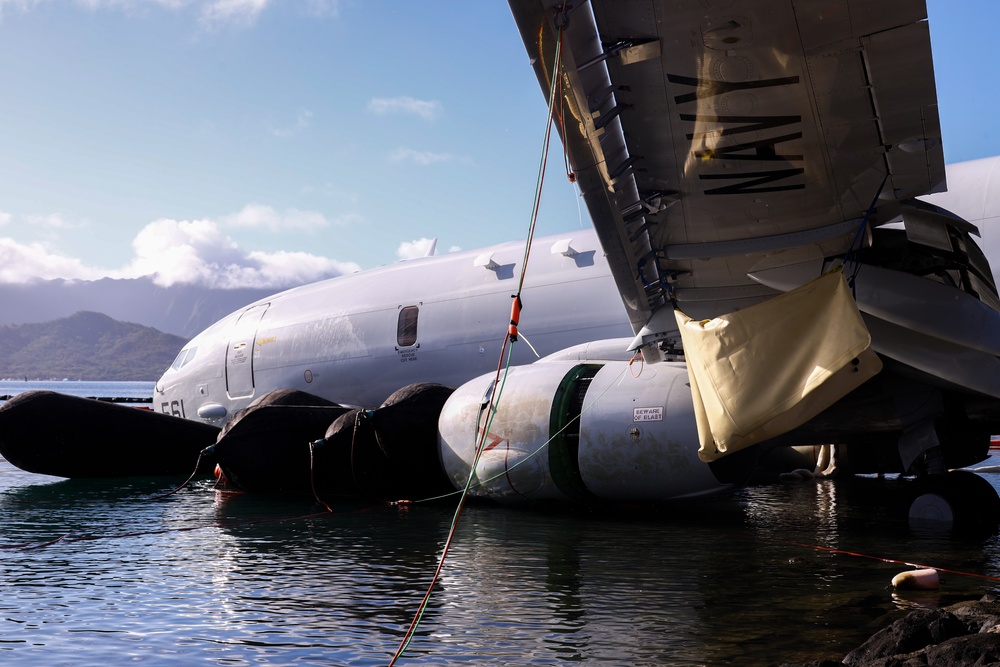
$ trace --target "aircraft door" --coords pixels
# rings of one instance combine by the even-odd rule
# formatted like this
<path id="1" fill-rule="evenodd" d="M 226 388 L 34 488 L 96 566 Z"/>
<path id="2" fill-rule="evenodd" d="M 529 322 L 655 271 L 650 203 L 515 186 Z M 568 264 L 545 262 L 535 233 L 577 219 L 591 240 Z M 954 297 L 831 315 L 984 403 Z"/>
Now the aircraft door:
<path id="1" fill-rule="evenodd" d="M 255 348 L 255 338 L 258 325 L 269 305 L 269 303 L 250 307 L 241 314 L 232 332 L 227 350 L 226 371 L 227 394 L 231 398 L 241 398 L 253 396 L 254 390 L 253 367 L 253 359 Z"/>

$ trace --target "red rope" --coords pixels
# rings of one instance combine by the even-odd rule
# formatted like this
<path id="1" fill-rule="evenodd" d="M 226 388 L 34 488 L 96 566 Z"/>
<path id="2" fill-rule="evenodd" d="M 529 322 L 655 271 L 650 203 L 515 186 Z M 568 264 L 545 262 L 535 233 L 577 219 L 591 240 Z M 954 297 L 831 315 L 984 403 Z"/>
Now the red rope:
<path id="1" fill-rule="evenodd" d="M 777 541 L 783 544 L 804 548 L 807 548 L 831 553 L 875 560 L 883 562 L 904 565 L 922 569 L 932 569 L 942 572 L 968 577 L 984 579 L 992 581 L 1000 581 L 1000 577 L 973 573 L 956 570 L 929 565 L 920 564 L 886 557 L 876 556 L 818 545 L 813 545 L 802 543 L 783 541 Z"/>
<path id="2" fill-rule="evenodd" d="M 332 513 L 333 511 L 331 507 L 323 500 L 320 497 L 317 490 L 315 480 L 315 448 L 320 443 L 325 442 L 325 440 L 320 440 L 309 443 L 310 467 L 310 486 L 314 498 L 319 504 L 323 505 L 328 512 Z M 353 455 L 353 440 L 352 442 L 352 457 Z"/>

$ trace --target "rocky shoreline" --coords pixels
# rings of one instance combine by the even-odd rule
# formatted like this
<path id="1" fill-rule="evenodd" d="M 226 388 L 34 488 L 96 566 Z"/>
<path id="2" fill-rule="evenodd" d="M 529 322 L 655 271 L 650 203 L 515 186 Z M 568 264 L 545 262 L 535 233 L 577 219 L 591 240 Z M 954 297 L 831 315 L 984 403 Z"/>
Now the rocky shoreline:
<path id="1" fill-rule="evenodd" d="M 785 663 L 780 667 L 875 667 L 1000 666 L 1000 593 L 989 593 L 979 600 L 962 602 L 938 609 L 920 609 L 913 611 L 876 633 L 860 646 L 843 657 L 840 661 L 827 659 L 806 663 Z"/>

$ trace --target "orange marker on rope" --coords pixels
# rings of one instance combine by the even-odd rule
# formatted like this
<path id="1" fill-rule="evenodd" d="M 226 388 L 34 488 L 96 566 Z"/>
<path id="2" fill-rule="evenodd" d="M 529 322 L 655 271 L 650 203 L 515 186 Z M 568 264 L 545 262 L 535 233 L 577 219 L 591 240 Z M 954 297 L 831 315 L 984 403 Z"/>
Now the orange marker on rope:
<path id="1" fill-rule="evenodd" d="M 517 326 L 518 326 L 522 304 L 520 294 L 512 295 L 513 300 L 512 304 L 510 324 L 508 330 L 508 336 L 512 342 L 516 342 L 518 334 Z"/>

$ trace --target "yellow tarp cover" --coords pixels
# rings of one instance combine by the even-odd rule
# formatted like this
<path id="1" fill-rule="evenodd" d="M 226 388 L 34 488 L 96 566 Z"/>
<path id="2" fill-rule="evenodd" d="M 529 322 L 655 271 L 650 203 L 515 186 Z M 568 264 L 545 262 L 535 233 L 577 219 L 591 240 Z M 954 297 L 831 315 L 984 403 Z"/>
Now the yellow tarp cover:
<path id="1" fill-rule="evenodd" d="M 809 420 L 879 372 L 882 364 L 870 348 L 871 340 L 841 270 L 828 273 L 801 287 L 754 306 L 710 320 L 695 321 L 680 311 L 674 311 L 681 333 L 694 402 L 700 442 L 699 457 L 706 462 L 787 432 Z"/>

